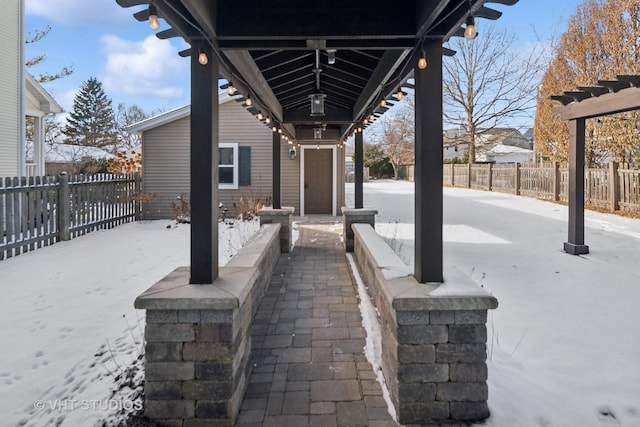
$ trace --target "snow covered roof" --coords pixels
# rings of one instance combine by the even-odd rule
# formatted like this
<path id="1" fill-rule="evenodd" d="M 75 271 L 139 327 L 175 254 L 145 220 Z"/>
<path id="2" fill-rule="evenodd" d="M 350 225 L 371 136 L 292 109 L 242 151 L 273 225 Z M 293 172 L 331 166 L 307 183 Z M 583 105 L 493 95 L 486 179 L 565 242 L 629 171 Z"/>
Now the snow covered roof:
<path id="1" fill-rule="evenodd" d="M 533 154 L 533 150 L 521 148 L 516 146 L 512 146 L 499 144 L 487 151 L 487 154 L 496 155 L 522 154 Z"/>
<path id="2" fill-rule="evenodd" d="M 181 107 L 164 112 L 128 126 L 126 131 L 133 133 L 140 133 L 172 122 L 190 116 L 190 105 L 185 106 Z M 227 92 L 219 93 L 219 105 L 225 104 L 231 100 L 235 100 L 240 98 L 238 95 L 230 96 Z"/>
<path id="3" fill-rule="evenodd" d="M 90 157 L 96 159 L 107 159 L 115 157 L 114 155 L 100 148 L 94 147 L 58 143 L 60 144 L 47 145 L 46 148 L 45 161 L 52 163 L 62 163 L 78 161 L 85 157 Z"/>

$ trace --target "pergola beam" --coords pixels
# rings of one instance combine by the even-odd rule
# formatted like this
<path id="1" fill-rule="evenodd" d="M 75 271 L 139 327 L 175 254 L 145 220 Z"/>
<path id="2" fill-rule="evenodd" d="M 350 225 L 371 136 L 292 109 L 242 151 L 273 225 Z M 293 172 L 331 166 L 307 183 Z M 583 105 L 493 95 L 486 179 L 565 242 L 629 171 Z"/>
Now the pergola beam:
<path id="1" fill-rule="evenodd" d="M 563 120 L 585 119 L 634 110 L 639 108 L 640 100 L 640 87 L 629 87 L 618 92 L 608 93 L 600 96 L 588 98 L 578 102 L 573 102 L 561 107 L 557 107 L 553 110 L 560 115 Z"/>

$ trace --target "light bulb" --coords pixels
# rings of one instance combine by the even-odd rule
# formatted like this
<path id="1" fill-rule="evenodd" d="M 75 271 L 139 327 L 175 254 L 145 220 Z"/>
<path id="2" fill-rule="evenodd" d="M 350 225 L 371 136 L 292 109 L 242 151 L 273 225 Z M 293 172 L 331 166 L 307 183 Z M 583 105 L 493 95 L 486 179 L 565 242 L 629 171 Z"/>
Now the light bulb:
<path id="1" fill-rule="evenodd" d="M 281 134 L 282 134 L 282 129 L 278 129 L 278 133 Z"/>
<path id="2" fill-rule="evenodd" d="M 203 50 L 201 47 L 198 57 L 198 60 L 201 65 L 205 65 L 208 63 L 208 59 L 207 55 Z"/>
<path id="3" fill-rule="evenodd" d="M 274 133 L 277 132 L 277 128 L 278 127 L 274 126 L 273 125 L 272 130 Z"/>
<path id="4" fill-rule="evenodd" d="M 418 61 L 417 65 L 419 69 L 423 70 L 424 69 L 427 67 L 427 61 L 425 57 L 425 53 L 422 49 L 421 56 Z"/>
<path id="5" fill-rule="evenodd" d="M 384 107 L 385 105 L 386 107 L 386 100 L 384 99 L 383 98 L 380 102 L 380 106 Z"/>
<path id="6" fill-rule="evenodd" d="M 235 91 L 235 87 L 233 86 L 231 82 L 229 82 L 228 87 L 228 94 L 230 95 L 234 95 Z"/>
<path id="7" fill-rule="evenodd" d="M 403 97 L 403 92 L 400 90 L 399 90 L 396 95 L 398 100 L 401 100 Z"/>
<path id="8" fill-rule="evenodd" d="M 368 120 L 366 117 L 364 120 L 364 121 L 365 126 L 368 122 Z"/>
<path id="9" fill-rule="evenodd" d="M 260 111 L 257 115 L 258 120 L 262 120 L 263 118 L 263 116 L 261 112 Z"/>
<path id="10" fill-rule="evenodd" d="M 372 121 L 375 119 L 374 113 L 373 115 L 372 113 L 369 117 L 369 120 Z"/>
<path id="11" fill-rule="evenodd" d="M 466 20 L 466 27 L 464 33 L 464 37 L 469 40 L 472 40 L 476 38 L 477 34 L 477 32 L 475 28 L 475 20 L 473 16 L 469 15 Z"/>
<path id="12" fill-rule="evenodd" d="M 247 106 L 251 106 L 253 104 L 252 100 L 248 95 L 245 102 Z"/>
<path id="13" fill-rule="evenodd" d="M 265 123 L 268 124 L 271 122 L 271 119 L 268 117 L 265 118 Z"/>
<path id="14" fill-rule="evenodd" d="M 148 9 L 149 17 L 149 25 L 152 30 L 157 31 L 160 27 L 160 25 L 156 6 L 151 4 L 150 4 Z"/>

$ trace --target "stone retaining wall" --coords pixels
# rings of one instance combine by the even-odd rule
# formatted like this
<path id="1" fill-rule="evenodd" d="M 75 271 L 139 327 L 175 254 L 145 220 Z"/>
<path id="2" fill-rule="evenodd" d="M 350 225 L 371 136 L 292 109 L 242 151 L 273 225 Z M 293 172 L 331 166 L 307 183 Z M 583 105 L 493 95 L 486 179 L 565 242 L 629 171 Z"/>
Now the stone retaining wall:
<path id="1" fill-rule="evenodd" d="M 189 285 L 189 267 L 179 267 L 136 299 L 135 308 L 146 309 L 145 415 L 161 426 L 197 427 L 202 426 L 233 426 L 237 417 L 250 373 L 251 338 L 249 331 L 252 319 L 265 291 L 280 253 L 279 224 L 269 224 L 263 226 L 225 266 L 220 268 L 219 278 L 212 284 Z"/>
<path id="2" fill-rule="evenodd" d="M 454 270 L 445 272 L 445 282 L 421 284 L 416 281 L 410 270 L 375 231 L 372 227 L 366 224 L 354 224 L 355 257 L 362 277 L 380 314 L 382 337 L 382 369 L 401 424 L 422 424 L 481 420 L 489 417 L 487 381 L 486 350 L 487 332 L 486 328 L 487 310 L 497 308 L 497 300 L 465 276 Z"/>

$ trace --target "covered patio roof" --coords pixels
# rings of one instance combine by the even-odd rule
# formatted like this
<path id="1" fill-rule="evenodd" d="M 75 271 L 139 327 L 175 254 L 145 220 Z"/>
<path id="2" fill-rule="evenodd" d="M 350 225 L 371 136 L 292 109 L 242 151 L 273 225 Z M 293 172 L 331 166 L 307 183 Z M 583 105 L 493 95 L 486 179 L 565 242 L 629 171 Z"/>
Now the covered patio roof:
<path id="1" fill-rule="evenodd" d="M 246 98 L 251 98 L 251 106 L 245 104 L 254 115 L 261 113 L 266 125 L 281 128 L 292 140 L 314 139 L 313 128 L 322 126 L 325 139 L 343 140 L 359 126 L 365 126 L 388 109 L 411 76 L 426 41 L 446 42 L 451 36 L 463 36 L 465 20 L 471 15 L 476 18 L 497 19 L 502 13 L 487 7 L 485 3 L 512 5 L 518 0 L 359 0 L 355 1 L 333 0 L 312 1 L 282 0 L 261 2 L 249 0 L 155 0 L 151 2 L 136 0 L 116 0 L 122 7 L 151 4 L 151 10 L 171 26 L 156 33 L 159 38 L 181 37 L 192 47 L 180 53 L 186 57 L 208 45 L 219 59 L 219 76 L 227 80 Z M 310 115 L 310 95 L 324 94 L 324 115 Z M 149 20 L 149 8 L 134 14 L 139 21 Z M 453 51 L 444 48 L 444 55 L 453 55 Z"/>

